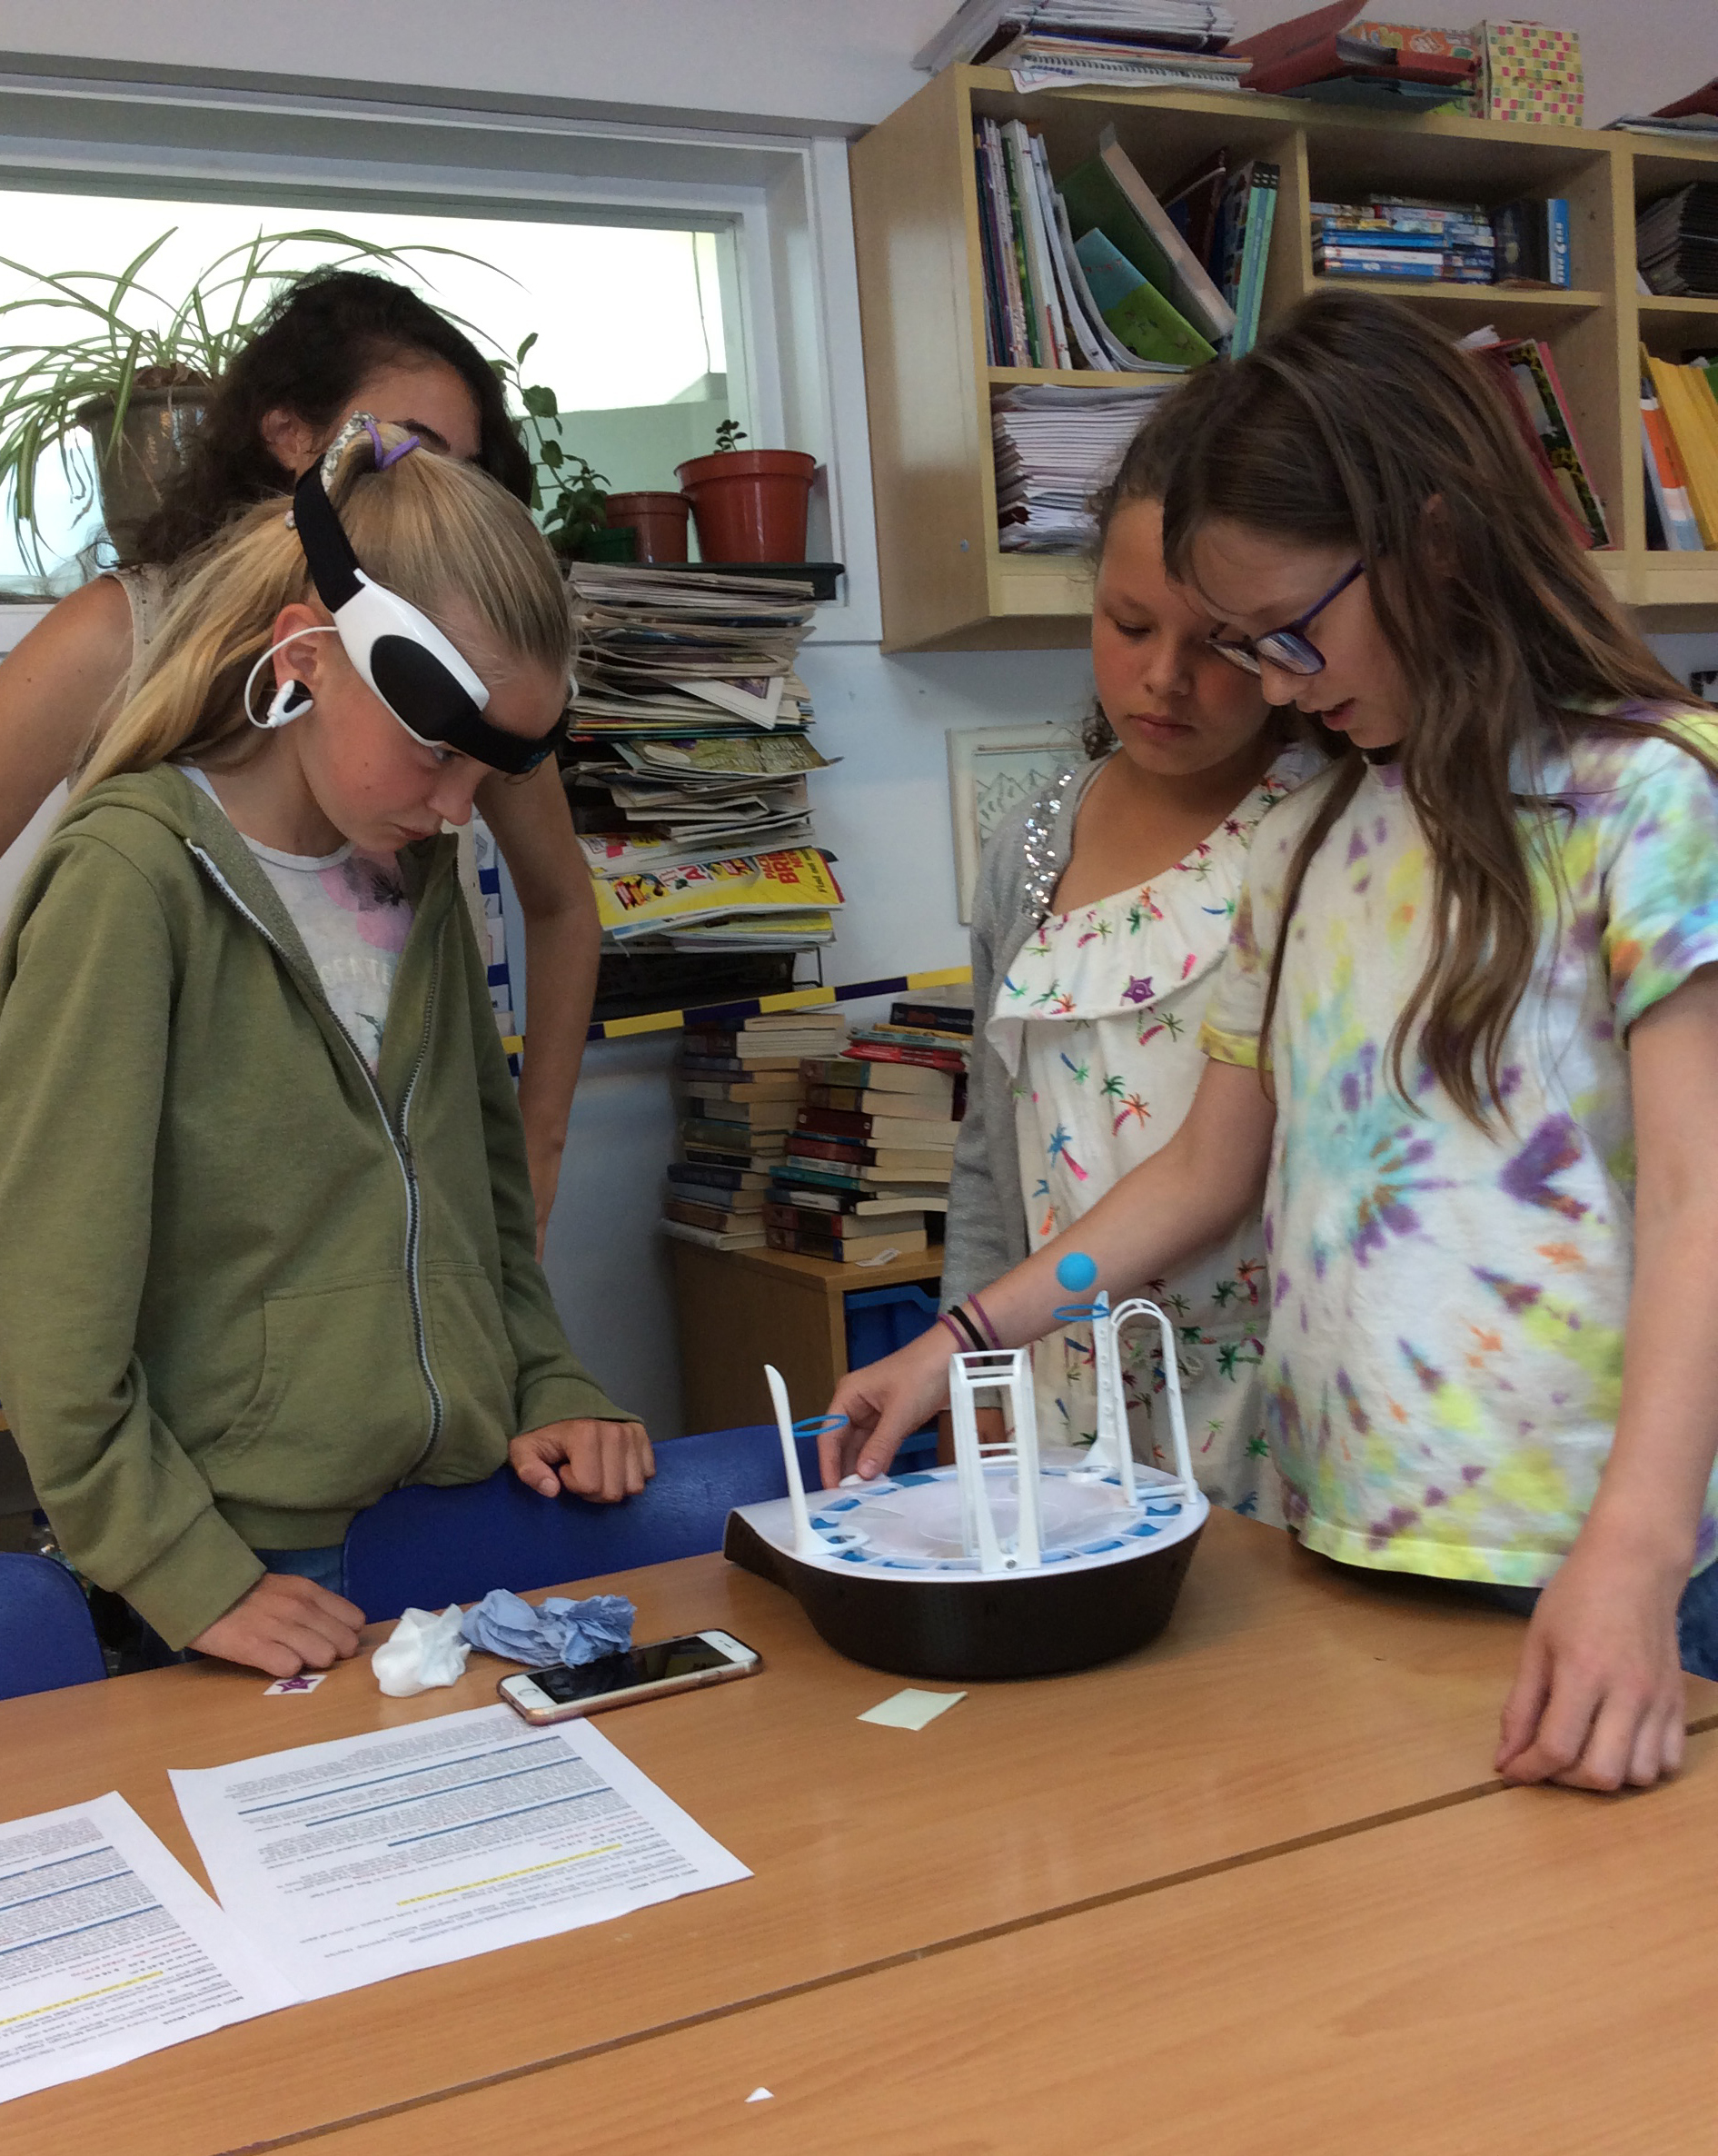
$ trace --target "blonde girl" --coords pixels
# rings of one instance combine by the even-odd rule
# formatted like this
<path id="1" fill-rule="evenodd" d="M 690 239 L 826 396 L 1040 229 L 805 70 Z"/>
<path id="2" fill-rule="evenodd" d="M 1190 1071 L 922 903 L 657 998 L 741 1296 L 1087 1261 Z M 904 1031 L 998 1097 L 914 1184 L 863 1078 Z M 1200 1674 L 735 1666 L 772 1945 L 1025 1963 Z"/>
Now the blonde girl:
<path id="1" fill-rule="evenodd" d="M 1129 1290 L 1212 1246 L 1264 1195 L 1273 1303 L 1265 1370 L 1273 1445 L 1303 1540 L 1346 1565 L 1437 1575 L 1531 1613 L 1496 1757 L 1504 1774 L 1605 1788 L 1653 1783 L 1683 1756 L 1683 1667 L 1718 1676 L 1718 1508 L 1711 1477 L 1718 1427 L 1718 811 L 1713 727 L 1627 627 L 1545 492 L 1482 367 L 1404 309 L 1364 294 L 1310 299 L 1246 360 L 1196 376 L 1176 400 L 1177 462 L 1165 492 L 1166 557 L 1225 624 L 1218 642 L 1276 704 L 1295 704 L 1349 744 L 1335 767 L 1270 813 L 1254 842 L 1228 960 L 1202 1036 L 1209 1065 L 1178 1135 L 1065 1236 L 981 1293 L 1003 1341 L 1031 1340 L 1050 1323 L 1060 1257 L 1084 1248 L 1110 1288 Z M 871 1474 L 944 1391 L 944 1340 L 927 1340 L 849 1379 L 838 1396 Z"/>
<path id="2" fill-rule="evenodd" d="M 550 740 L 566 698 L 571 631 L 556 566 L 524 510 L 487 476 L 370 422 L 352 425 L 297 492 L 253 509 L 183 580 L 131 700 L 104 737 L 21 891 L 0 954 L 0 1395 L 61 1547 L 91 1580 L 123 1597 L 172 1651 L 189 1646 L 282 1675 L 354 1652 L 362 1615 L 339 1594 L 340 1544 L 353 1514 L 402 1481 L 471 1482 L 511 1461 L 532 1487 L 618 1498 L 650 1467 L 645 1434 L 573 1360 L 539 1267 L 522 1134 L 443 822 L 463 823 L 487 770 L 528 763 Z M 366 576 L 395 596 L 406 682 L 339 628 L 310 574 L 303 535 L 312 486 Z M 412 669 L 439 637 L 472 714 L 452 725 Z"/>

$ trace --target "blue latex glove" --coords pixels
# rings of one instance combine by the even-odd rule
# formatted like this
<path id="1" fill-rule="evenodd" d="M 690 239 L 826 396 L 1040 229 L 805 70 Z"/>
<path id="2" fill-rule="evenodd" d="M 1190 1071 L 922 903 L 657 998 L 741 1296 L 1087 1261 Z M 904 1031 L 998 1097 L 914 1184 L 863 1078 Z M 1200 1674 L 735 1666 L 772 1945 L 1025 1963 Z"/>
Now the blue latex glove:
<path id="1" fill-rule="evenodd" d="M 481 1650 L 537 1668 L 558 1663 L 574 1668 L 630 1647 L 636 1609 L 628 1599 L 616 1595 L 599 1595 L 581 1600 L 550 1597 L 535 1606 L 508 1590 L 496 1589 L 465 1614 L 462 1625 L 462 1637 Z"/>

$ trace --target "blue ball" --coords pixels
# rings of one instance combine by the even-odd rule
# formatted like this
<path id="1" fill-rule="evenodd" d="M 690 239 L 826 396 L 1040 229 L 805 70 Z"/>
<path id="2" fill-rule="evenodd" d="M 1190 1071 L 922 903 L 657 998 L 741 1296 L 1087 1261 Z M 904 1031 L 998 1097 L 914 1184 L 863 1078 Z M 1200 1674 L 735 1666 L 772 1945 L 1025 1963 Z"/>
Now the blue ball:
<path id="1" fill-rule="evenodd" d="M 1081 1252 L 1071 1252 L 1058 1262 L 1055 1277 L 1062 1287 L 1075 1293 L 1084 1292 L 1093 1287 L 1098 1277 L 1098 1265 L 1087 1255 Z"/>

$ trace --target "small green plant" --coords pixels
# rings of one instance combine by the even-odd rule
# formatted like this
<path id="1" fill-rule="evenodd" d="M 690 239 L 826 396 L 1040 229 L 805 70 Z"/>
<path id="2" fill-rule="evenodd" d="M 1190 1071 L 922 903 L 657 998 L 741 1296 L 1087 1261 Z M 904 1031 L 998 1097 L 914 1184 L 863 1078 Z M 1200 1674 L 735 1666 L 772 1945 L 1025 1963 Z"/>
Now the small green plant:
<path id="1" fill-rule="evenodd" d="M 542 384 L 525 384 L 521 369 L 538 339 L 534 332 L 521 344 L 511 366 L 503 364 L 500 371 L 514 388 L 529 421 L 527 445 L 533 456 L 531 507 L 551 547 L 564 558 L 577 558 L 584 552 L 594 533 L 606 528 L 607 480 L 566 444 L 562 432 L 563 415 L 555 391 Z"/>
<path id="2" fill-rule="evenodd" d="M 715 449 L 720 453 L 736 450 L 740 443 L 749 439 L 748 435 L 740 429 L 736 420 L 730 418 L 720 422 L 716 430 Z"/>
<path id="3" fill-rule="evenodd" d="M 313 267 L 411 270 L 408 255 L 458 255 L 458 251 L 429 245 L 395 250 L 320 227 L 263 236 L 223 252 L 197 275 L 184 297 L 174 302 L 143 281 L 151 263 L 177 230 L 164 232 L 119 273 L 80 271 L 45 273 L 0 256 L 0 267 L 30 281 L 31 289 L 0 305 L 0 318 L 25 309 L 50 308 L 69 315 L 65 334 L 54 342 L 0 345 L 0 488 L 10 487 L 12 523 L 26 556 L 41 565 L 35 528 L 37 466 L 47 452 L 57 449 L 78 511 L 89 505 L 89 468 L 69 453 L 84 407 L 110 397 L 114 408 L 104 454 L 114 456 L 133 394 L 142 389 L 206 386 L 217 378 L 251 337 L 283 281 Z M 313 249 L 313 260 L 290 266 L 281 259 L 283 250 Z"/>

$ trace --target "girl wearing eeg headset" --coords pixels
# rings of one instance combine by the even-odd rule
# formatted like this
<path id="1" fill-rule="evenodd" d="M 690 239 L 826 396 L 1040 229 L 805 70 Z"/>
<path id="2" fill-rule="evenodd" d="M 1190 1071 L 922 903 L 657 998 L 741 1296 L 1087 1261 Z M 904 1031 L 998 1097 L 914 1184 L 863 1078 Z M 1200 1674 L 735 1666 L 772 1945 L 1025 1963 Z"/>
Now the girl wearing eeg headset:
<path id="1" fill-rule="evenodd" d="M 1712 723 L 1629 628 L 1569 533 L 1479 363 L 1391 302 L 1331 292 L 1306 301 L 1242 361 L 1197 373 L 1163 410 L 1177 459 L 1165 489 L 1165 558 L 1223 624 L 1217 647 L 1325 729 L 1342 753 L 1258 826 L 1226 963 L 1201 1037 L 1208 1065 L 1181 1128 L 1066 1234 L 967 1302 L 973 1326 L 1008 1346 L 1041 1336 L 1065 1296 L 1057 1267 L 1078 1249 L 1115 1295 L 1210 1247 L 1264 1192 L 1273 1290 L 1264 1385 L 1290 1522 L 1309 1546 L 1354 1569 L 1439 1576 L 1529 1618 L 1495 1761 L 1511 1780 L 1649 1785 L 1683 1758 L 1685 1669 L 1718 1677 L 1718 1332 L 1711 1313 L 1718 1226 L 1718 744 Z M 849 1465 L 873 1475 L 947 1392 L 948 1332 L 848 1377 L 832 1403 L 853 1425 L 826 1444 L 826 1480 Z"/>
<path id="2" fill-rule="evenodd" d="M 571 632 L 558 571 L 526 512 L 482 472 L 416 450 L 413 437 L 356 420 L 287 501 L 260 504 L 217 542 L 181 588 L 134 695 L 103 741 L 22 890 L 0 952 L 0 1392 L 60 1546 L 87 1577 L 122 1595 L 164 1640 L 286 1676 L 355 1652 L 362 1615 L 338 1593 L 340 1544 L 353 1514 L 403 1481 L 475 1482 L 509 1459 L 531 1487 L 613 1498 L 639 1489 L 652 1465 L 644 1432 L 571 1357 L 534 1254 L 533 1209 L 518 1114 L 442 822 L 462 823 L 488 770 L 527 770 L 549 750 L 566 697 Z"/>

